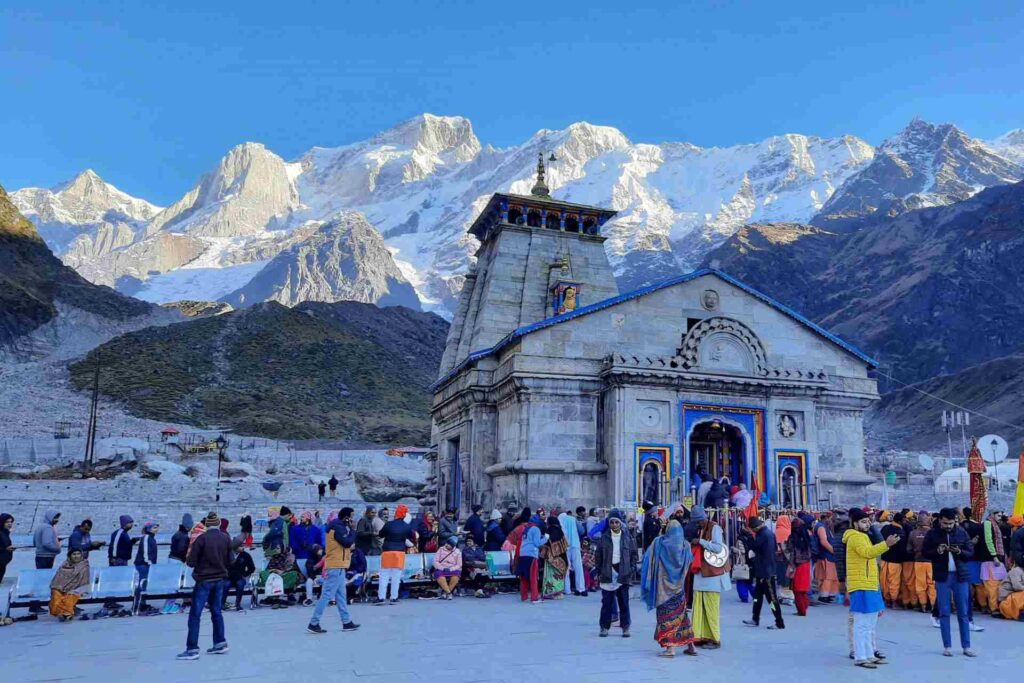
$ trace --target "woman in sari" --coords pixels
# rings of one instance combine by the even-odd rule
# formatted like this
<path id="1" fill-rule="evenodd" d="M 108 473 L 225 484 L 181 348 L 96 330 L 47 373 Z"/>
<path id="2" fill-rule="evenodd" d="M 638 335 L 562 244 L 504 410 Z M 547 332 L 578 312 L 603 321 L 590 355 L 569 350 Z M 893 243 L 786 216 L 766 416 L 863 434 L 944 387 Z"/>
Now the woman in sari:
<path id="1" fill-rule="evenodd" d="M 543 573 L 542 588 L 542 599 L 547 600 L 556 600 L 564 598 L 565 578 L 568 568 L 567 558 L 568 548 L 568 542 L 557 516 L 553 515 L 548 516 L 547 525 L 548 543 L 541 547 L 540 556 L 545 560 Z"/>
<path id="2" fill-rule="evenodd" d="M 68 621 L 74 618 L 76 605 L 84 593 L 88 592 L 90 576 L 90 566 L 80 549 L 74 548 L 69 551 L 67 559 L 55 574 L 50 584 L 51 596 L 49 607 L 50 614 L 56 617 L 63 622 Z"/>
<path id="3" fill-rule="evenodd" d="M 684 586 L 693 556 L 689 546 L 684 537 L 682 526 L 673 519 L 668 525 L 664 534 L 655 539 L 644 555 L 642 567 L 641 595 L 649 611 L 656 609 L 656 626 L 654 638 L 663 649 L 659 656 L 674 657 L 674 647 L 686 647 L 685 654 L 696 656 L 693 632 L 687 615 Z"/>
<path id="4" fill-rule="evenodd" d="M 787 565 L 791 568 L 792 578 L 792 586 L 797 616 L 806 616 L 809 600 L 809 592 L 811 584 L 811 578 L 810 533 L 804 520 L 799 517 L 794 517 L 791 524 L 791 533 L 786 548 Z"/>

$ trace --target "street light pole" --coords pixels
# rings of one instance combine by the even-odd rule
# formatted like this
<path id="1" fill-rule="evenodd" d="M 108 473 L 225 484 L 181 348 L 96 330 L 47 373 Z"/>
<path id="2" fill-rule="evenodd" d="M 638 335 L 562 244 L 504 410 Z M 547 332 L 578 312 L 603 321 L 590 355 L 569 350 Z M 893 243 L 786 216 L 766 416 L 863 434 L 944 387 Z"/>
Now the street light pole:
<path id="1" fill-rule="evenodd" d="M 218 452 L 216 489 L 216 502 L 219 508 L 220 497 L 221 477 L 221 470 L 224 457 L 224 452 L 227 442 L 222 433 L 220 434 L 215 441 Z"/>

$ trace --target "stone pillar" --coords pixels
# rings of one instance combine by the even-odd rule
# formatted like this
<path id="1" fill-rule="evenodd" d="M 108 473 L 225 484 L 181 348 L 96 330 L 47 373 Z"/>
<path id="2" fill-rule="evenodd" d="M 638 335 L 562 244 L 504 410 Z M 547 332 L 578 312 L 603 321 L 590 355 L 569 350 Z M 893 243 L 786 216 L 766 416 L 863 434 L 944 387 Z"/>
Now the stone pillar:
<path id="1" fill-rule="evenodd" d="M 560 231 L 565 231 L 566 227 L 566 217 L 565 212 L 560 212 L 559 216 L 560 220 Z"/>

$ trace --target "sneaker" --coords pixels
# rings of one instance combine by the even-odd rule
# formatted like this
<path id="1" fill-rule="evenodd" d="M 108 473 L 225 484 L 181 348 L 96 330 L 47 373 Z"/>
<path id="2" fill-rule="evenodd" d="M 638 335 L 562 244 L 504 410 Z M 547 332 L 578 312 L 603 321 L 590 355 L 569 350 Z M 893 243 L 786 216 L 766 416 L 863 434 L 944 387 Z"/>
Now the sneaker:
<path id="1" fill-rule="evenodd" d="M 755 621 L 751 620 L 743 620 L 742 623 L 749 626 L 754 627 L 759 627 L 759 623 Z"/>
<path id="2" fill-rule="evenodd" d="M 875 650 L 874 655 L 873 655 L 876 660 L 883 660 L 887 659 L 886 655 L 880 651 Z"/>
<path id="3" fill-rule="evenodd" d="M 985 627 L 977 625 L 972 621 L 969 625 L 970 629 L 970 631 L 975 632 L 983 632 L 985 629 Z"/>
<path id="4" fill-rule="evenodd" d="M 303 605 L 309 607 L 307 606 L 312 606 L 314 605 L 314 601 L 310 599 L 307 598 L 307 599 L 303 601 Z"/>
<path id="5" fill-rule="evenodd" d="M 972 649 L 971 648 L 967 648 L 963 650 L 963 654 L 964 656 L 973 658 L 978 656 L 976 652 Z"/>
<path id="6" fill-rule="evenodd" d="M 631 637 L 630 631 L 629 628 L 624 628 L 622 632 L 622 636 L 623 638 L 627 638 Z"/>
<path id="7" fill-rule="evenodd" d="M 943 656 L 948 657 L 952 657 L 953 655 L 952 651 L 948 648 L 943 649 Z"/>
<path id="8" fill-rule="evenodd" d="M 323 634 L 328 632 L 317 624 L 308 624 L 306 631 L 313 634 Z"/>
<path id="9" fill-rule="evenodd" d="M 395 598 L 394 598 L 390 600 L 389 604 L 393 605 L 397 605 L 399 603 L 399 599 Z"/>
<path id="10" fill-rule="evenodd" d="M 215 645 L 207 650 L 207 654 L 212 654 L 216 655 L 228 653 L 229 649 L 227 642 Z"/>
<path id="11" fill-rule="evenodd" d="M 177 660 L 187 661 L 194 660 L 198 660 L 200 656 L 200 653 L 198 649 L 192 650 L 191 649 L 180 653 L 176 656 Z"/>
<path id="12" fill-rule="evenodd" d="M 359 624 L 350 621 L 350 622 L 343 624 L 342 631 L 347 632 L 358 630 L 361 626 Z"/>
<path id="13" fill-rule="evenodd" d="M 941 628 L 941 625 L 939 619 L 933 616 L 931 616 L 931 622 L 933 627 L 936 628 Z"/>
<path id="14" fill-rule="evenodd" d="M 541 600 L 537 599 L 539 600 L 533 600 L 532 599 L 531 604 L 540 604 L 541 602 Z"/>
<path id="15" fill-rule="evenodd" d="M 609 630 L 604 628 L 602 628 L 599 633 L 599 637 L 607 637 L 609 634 Z"/>

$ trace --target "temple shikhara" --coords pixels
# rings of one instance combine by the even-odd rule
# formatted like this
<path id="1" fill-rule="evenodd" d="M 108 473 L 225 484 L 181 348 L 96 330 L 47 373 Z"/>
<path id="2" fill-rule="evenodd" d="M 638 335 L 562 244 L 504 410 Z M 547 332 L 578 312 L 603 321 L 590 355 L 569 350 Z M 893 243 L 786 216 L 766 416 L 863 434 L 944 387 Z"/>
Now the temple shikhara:
<path id="1" fill-rule="evenodd" d="M 873 359 L 775 300 L 714 268 L 667 276 L 666 280 L 620 294 L 604 249 L 602 228 L 615 212 L 553 199 L 545 183 L 542 158 L 531 195 L 495 194 L 469 229 L 480 243 L 475 267 L 468 273 L 449 334 L 433 398 L 433 441 L 438 453 L 438 506 L 466 509 L 475 502 L 490 507 L 507 503 L 635 506 L 645 501 L 666 505 L 690 495 L 695 472 L 748 485 L 787 507 L 856 493 L 873 480 L 865 474 L 862 412 L 878 397 Z"/>

